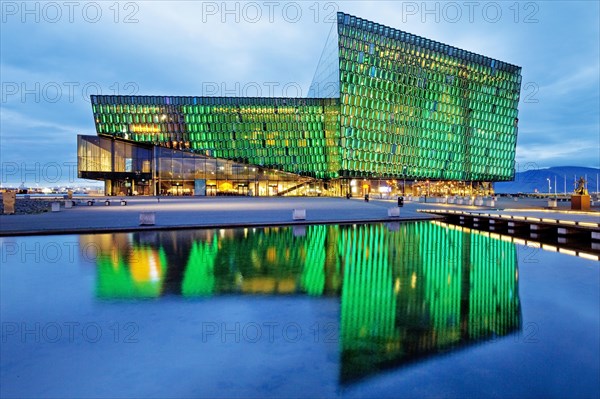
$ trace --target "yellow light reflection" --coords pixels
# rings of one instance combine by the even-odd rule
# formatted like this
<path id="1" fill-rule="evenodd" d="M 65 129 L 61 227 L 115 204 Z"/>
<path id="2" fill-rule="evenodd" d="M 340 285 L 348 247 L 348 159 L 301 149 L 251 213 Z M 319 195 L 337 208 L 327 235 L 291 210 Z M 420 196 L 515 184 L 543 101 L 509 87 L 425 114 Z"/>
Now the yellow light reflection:
<path id="1" fill-rule="evenodd" d="M 559 252 L 562 253 L 575 256 L 577 254 L 576 251 L 569 250 L 562 248 L 561 249 L 560 247 Z"/>
<path id="2" fill-rule="evenodd" d="M 159 257 L 156 251 L 150 248 L 133 248 L 131 252 L 130 263 L 130 269 L 133 280 L 137 282 L 155 282 L 161 279 L 163 268 Z"/>
<path id="3" fill-rule="evenodd" d="M 595 260 L 595 261 L 600 260 L 600 256 L 591 254 L 580 252 L 579 251 L 578 256 L 586 259 Z"/>

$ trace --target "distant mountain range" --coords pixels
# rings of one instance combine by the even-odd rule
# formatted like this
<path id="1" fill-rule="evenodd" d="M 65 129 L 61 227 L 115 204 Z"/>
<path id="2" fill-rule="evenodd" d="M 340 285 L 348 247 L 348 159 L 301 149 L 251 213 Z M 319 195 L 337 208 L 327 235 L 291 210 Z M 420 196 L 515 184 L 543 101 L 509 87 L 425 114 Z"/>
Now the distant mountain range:
<path id="1" fill-rule="evenodd" d="M 566 178 L 566 193 L 572 193 L 574 189 L 574 182 L 587 174 L 587 188 L 590 193 L 597 192 L 597 177 L 600 173 L 600 169 L 583 167 L 569 166 L 560 166 L 543 169 L 533 169 L 516 173 L 514 182 L 500 182 L 494 184 L 495 193 L 533 193 L 537 192 L 544 193 L 548 193 L 548 179 L 550 179 L 551 193 L 555 191 L 554 185 L 556 180 L 556 192 L 560 194 L 565 192 L 565 176 Z"/>

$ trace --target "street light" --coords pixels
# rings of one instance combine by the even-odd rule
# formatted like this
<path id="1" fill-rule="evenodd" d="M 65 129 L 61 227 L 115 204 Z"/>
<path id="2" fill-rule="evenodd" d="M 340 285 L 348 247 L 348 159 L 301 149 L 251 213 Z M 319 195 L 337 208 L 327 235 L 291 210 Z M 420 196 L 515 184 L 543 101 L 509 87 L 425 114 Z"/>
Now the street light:
<path id="1" fill-rule="evenodd" d="M 550 197 L 551 194 L 551 187 L 550 178 L 547 178 L 548 184 L 548 193 Z"/>

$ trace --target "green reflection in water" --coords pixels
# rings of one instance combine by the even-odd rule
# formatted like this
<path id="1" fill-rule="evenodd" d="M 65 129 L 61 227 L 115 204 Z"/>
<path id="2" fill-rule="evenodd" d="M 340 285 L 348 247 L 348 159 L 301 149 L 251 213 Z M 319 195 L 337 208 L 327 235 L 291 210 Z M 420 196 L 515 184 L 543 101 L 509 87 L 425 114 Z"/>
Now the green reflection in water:
<path id="1" fill-rule="evenodd" d="M 215 235 L 213 235 L 211 242 L 206 242 L 194 241 L 192 245 L 183 280 L 181 290 L 182 294 L 187 297 L 198 296 L 208 296 L 213 294 L 215 287 L 215 281 L 214 270 L 215 260 L 218 253 L 218 243 Z"/>
<path id="2" fill-rule="evenodd" d="M 430 223 L 406 224 L 397 234 L 386 234 L 384 226 L 372 225 L 366 229 L 347 230 L 344 281 L 341 298 L 341 336 L 342 362 L 341 377 L 343 381 L 355 379 L 389 365 L 412 360 L 472 341 L 509 333 L 521 327 L 518 294 L 517 254 L 513 244 L 476 234 L 469 234 Z"/>
<path id="3" fill-rule="evenodd" d="M 152 247 L 133 245 L 126 255 L 117 250 L 101 253 L 98 259 L 97 295 L 101 298 L 149 298 L 161 296 L 163 280 L 166 273 L 167 261 L 163 248 L 153 249 Z"/>
<path id="4" fill-rule="evenodd" d="M 310 295 L 319 296 L 323 294 L 325 285 L 325 272 L 326 250 L 325 244 L 327 232 L 326 226 L 310 226 L 309 230 L 310 232 L 309 237 L 306 241 L 305 246 L 305 260 L 302 272 L 302 287 L 304 291 Z"/>
<path id="5" fill-rule="evenodd" d="M 97 295 L 102 298 L 154 297 L 164 293 L 180 294 L 186 297 L 202 297 L 221 294 L 282 294 L 335 295 L 340 297 L 340 322 L 341 380 L 346 383 L 393 365 L 400 364 L 476 341 L 509 334 L 519 329 L 521 322 L 518 288 L 517 253 L 512 243 L 473 233 L 469 233 L 435 222 L 393 224 L 304 226 L 208 231 L 187 231 L 156 233 L 149 243 L 134 234 L 128 236 L 127 244 L 114 245 L 117 235 L 112 236 L 98 262 Z"/>

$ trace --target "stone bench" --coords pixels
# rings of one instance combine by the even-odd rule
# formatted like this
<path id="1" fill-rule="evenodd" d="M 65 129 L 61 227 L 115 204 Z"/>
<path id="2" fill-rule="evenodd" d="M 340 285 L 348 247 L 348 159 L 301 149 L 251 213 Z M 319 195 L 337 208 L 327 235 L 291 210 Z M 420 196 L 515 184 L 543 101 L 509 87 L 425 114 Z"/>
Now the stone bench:
<path id="1" fill-rule="evenodd" d="M 155 225 L 155 213 L 153 212 L 141 212 L 139 216 L 139 225 L 142 226 L 148 226 Z"/>
<path id="2" fill-rule="evenodd" d="M 305 220 L 306 218 L 306 210 L 304 209 L 294 209 L 292 214 L 293 220 Z"/>

